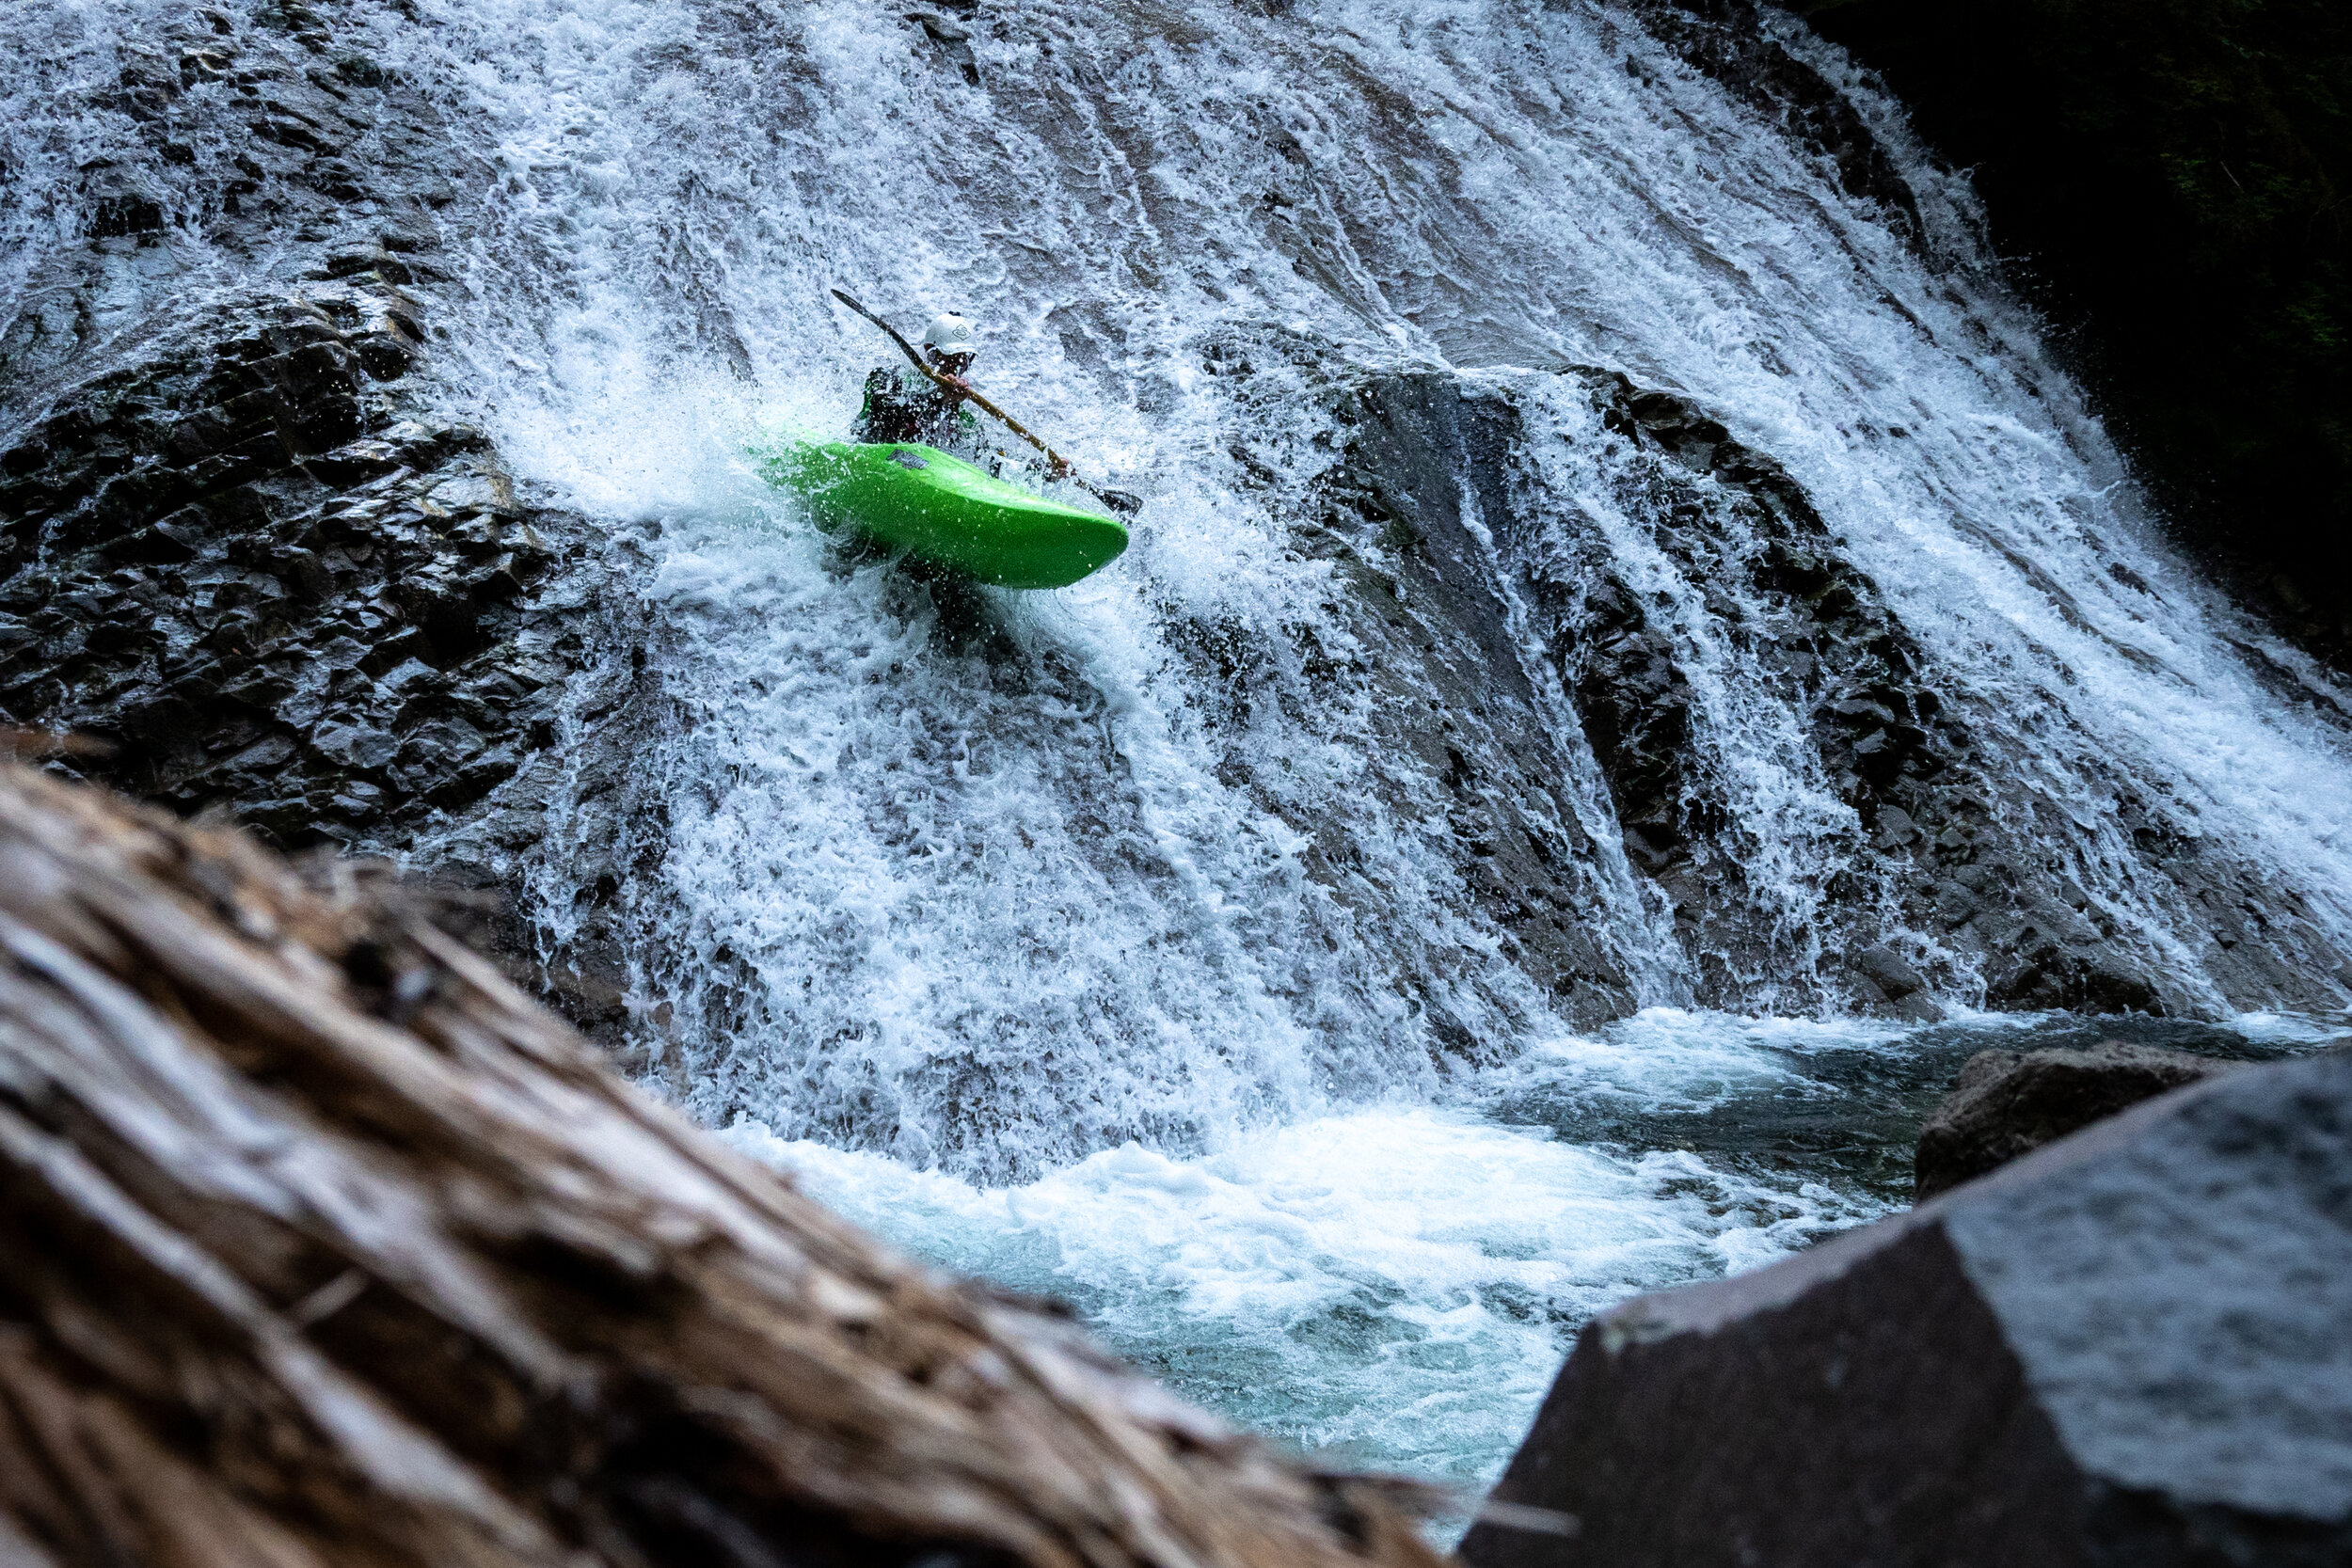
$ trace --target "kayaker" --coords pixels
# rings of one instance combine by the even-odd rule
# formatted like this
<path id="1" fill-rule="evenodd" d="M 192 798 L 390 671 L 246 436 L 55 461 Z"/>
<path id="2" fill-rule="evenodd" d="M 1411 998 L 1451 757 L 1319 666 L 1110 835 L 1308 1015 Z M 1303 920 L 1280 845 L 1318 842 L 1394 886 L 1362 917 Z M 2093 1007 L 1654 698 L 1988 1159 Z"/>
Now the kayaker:
<path id="1" fill-rule="evenodd" d="M 864 403 L 852 430 L 852 438 L 863 443 L 921 443 L 969 457 L 977 457 L 980 431 L 975 416 L 961 399 L 905 365 L 876 368 L 866 380 Z M 952 386 L 968 390 L 965 375 L 976 357 L 977 328 L 970 319 L 952 311 L 935 315 L 925 332 L 920 348 L 934 370 Z"/>

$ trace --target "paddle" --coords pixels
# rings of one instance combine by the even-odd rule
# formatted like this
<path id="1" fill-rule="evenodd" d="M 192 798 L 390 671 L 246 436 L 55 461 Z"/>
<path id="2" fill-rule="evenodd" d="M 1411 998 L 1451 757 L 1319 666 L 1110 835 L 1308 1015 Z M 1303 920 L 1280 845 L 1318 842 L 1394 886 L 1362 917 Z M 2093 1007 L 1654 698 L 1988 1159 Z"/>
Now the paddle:
<path id="1" fill-rule="evenodd" d="M 887 334 L 921 373 L 952 396 L 972 402 L 1048 457 L 1057 470 L 1110 509 L 1123 515 L 1132 515 L 1141 509 L 1143 499 L 1127 492 L 1100 488 L 1075 473 L 1067 461 L 1014 419 L 979 392 L 954 384 L 926 362 L 917 348 L 882 319 L 837 288 L 830 291 L 836 299 Z"/>

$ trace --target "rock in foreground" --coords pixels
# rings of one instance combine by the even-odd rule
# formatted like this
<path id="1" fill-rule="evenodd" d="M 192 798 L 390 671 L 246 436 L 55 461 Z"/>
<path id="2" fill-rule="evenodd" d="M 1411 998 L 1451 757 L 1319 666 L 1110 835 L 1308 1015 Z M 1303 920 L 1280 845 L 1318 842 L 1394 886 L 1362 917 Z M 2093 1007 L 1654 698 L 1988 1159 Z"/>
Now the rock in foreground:
<path id="1" fill-rule="evenodd" d="M 0 771 L 0 1563 L 644 1565 L 1433 1563 L 1436 1558 L 1373 1487 L 1292 1467 L 1109 1360 L 1053 1312 L 909 1264 L 628 1088 L 579 1040 L 346 863 L 326 864 L 311 888 L 245 839 L 189 828 L 12 767 Z"/>
<path id="2" fill-rule="evenodd" d="M 2148 1099 L 2230 1070 L 2236 1065 L 2185 1053 L 2110 1040 L 2085 1050 L 1985 1051 L 1970 1058 L 1961 1070 L 1953 1092 L 1930 1115 L 1920 1132 L 1915 1164 L 1915 1201 L 1922 1201 Z"/>
<path id="3" fill-rule="evenodd" d="M 1495 1498 L 1572 1516 L 1568 1535 L 1482 1525 L 1461 1547 L 1472 1568 L 1580 1564 L 1841 1568 L 2026 1563 L 2042 1565 L 2332 1564 L 2352 1560 L 2352 1059 L 2331 1055 L 2234 1072 L 2136 1108 L 1918 1209 L 1754 1275 L 1633 1301 L 1587 1326 Z"/>

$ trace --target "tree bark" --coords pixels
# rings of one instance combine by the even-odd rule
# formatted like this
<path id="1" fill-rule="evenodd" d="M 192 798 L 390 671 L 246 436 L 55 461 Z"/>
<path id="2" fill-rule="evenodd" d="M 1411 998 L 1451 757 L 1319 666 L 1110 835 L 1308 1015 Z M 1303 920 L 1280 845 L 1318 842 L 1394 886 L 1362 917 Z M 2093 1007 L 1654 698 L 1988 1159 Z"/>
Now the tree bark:
<path id="1" fill-rule="evenodd" d="M 1291 1464 L 1114 1362 L 1054 1310 L 905 1260 L 624 1084 L 592 1050 L 427 921 L 389 878 L 324 862 L 302 875 L 233 832 L 192 827 L 13 765 L 0 766 L 0 1562 L 292 1568 L 904 1564 L 907 1568 L 1422 1564 L 1438 1560 L 1382 1487 Z"/>

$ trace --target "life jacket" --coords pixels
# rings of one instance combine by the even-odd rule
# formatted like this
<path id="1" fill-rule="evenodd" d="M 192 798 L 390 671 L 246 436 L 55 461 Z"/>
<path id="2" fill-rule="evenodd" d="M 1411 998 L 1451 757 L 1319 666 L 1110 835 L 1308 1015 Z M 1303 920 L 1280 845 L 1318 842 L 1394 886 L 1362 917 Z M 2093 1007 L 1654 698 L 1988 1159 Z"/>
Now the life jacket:
<path id="1" fill-rule="evenodd" d="M 865 399 L 852 432 L 855 440 L 866 443 L 918 443 L 946 450 L 968 444 L 977 435 L 977 421 L 962 401 L 928 379 L 903 368 L 881 367 L 869 373 L 865 385 Z"/>

